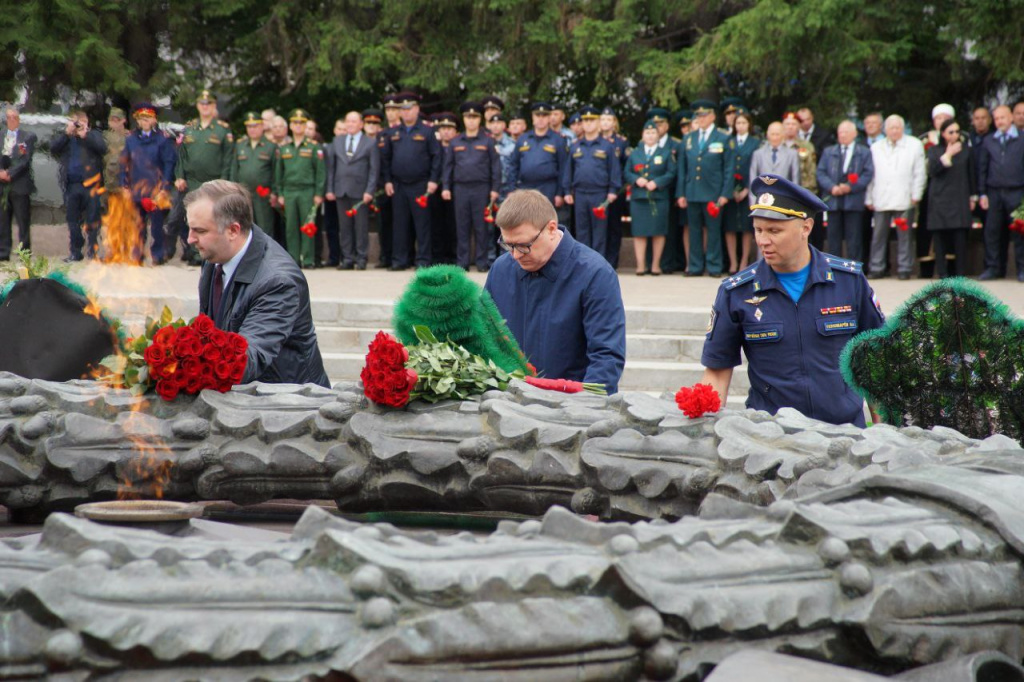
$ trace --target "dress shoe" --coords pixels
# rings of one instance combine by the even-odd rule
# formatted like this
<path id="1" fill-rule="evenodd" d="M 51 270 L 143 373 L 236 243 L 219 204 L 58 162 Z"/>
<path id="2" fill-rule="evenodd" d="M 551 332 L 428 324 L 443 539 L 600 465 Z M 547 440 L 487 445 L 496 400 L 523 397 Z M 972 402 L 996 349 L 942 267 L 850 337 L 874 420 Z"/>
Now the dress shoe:
<path id="1" fill-rule="evenodd" d="M 72 254 L 63 259 L 62 262 L 67 263 L 71 263 L 78 262 L 83 260 L 83 256 L 79 254 Z"/>
<path id="2" fill-rule="evenodd" d="M 386 261 L 380 261 L 373 267 L 376 269 L 387 269 L 391 267 L 391 266 L 390 262 Z"/>
<path id="3" fill-rule="evenodd" d="M 707 272 L 708 276 L 714 278 L 720 278 L 724 275 L 723 274 L 722 272 Z"/>
<path id="4" fill-rule="evenodd" d="M 339 270 L 353 270 L 355 266 L 351 263 L 343 263 L 337 266 L 338 271 Z"/>
<path id="5" fill-rule="evenodd" d="M 387 268 L 388 271 L 395 272 L 400 271 L 404 271 L 409 268 L 406 267 L 408 266 L 392 265 Z"/>
<path id="6" fill-rule="evenodd" d="M 898 273 L 897 277 L 898 277 L 899 280 L 909 280 L 911 276 L 910 273 Z"/>
<path id="7" fill-rule="evenodd" d="M 683 273 L 684 278 L 685 277 L 695 277 L 700 276 L 704 273 L 698 272 L 692 272 L 686 269 Z"/>
<path id="8" fill-rule="evenodd" d="M 866 279 L 873 280 L 882 279 L 888 277 L 887 273 L 873 273 L 873 272 L 866 275 Z"/>
<path id="9" fill-rule="evenodd" d="M 991 270 L 987 269 L 978 277 L 978 281 L 989 281 L 999 279 L 997 273 Z"/>
<path id="10" fill-rule="evenodd" d="M 485 273 L 489 272 L 490 266 L 488 265 L 484 265 L 486 266 L 479 266 L 477 267 L 477 271 L 481 273 Z"/>
<path id="11" fill-rule="evenodd" d="M 1020 282 L 1024 282 L 1024 271 L 1018 271 L 1016 275 L 1017 281 Z"/>
<path id="12" fill-rule="evenodd" d="M 364 263 L 359 263 L 355 265 L 355 269 L 357 270 L 364 271 L 367 269 L 367 265 Z"/>
<path id="13" fill-rule="evenodd" d="M 656 277 L 663 275 L 662 271 L 655 271 L 651 270 L 653 271 L 649 271 L 649 274 Z"/>
<path id="14" fill-rule="evenodd" d="M 639 270 L 635 272 L 636 276 L 644 276 L 648 273 L 647 272 L 643 270 Z"/>

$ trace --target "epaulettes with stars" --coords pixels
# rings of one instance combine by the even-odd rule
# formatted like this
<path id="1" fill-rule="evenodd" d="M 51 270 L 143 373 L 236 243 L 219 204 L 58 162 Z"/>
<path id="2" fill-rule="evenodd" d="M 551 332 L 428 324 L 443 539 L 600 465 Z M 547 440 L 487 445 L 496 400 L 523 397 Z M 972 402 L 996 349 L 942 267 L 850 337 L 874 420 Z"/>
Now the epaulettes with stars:
<path id="1" fill-rule="evenodd" d="M 862 272 L 863 264 L 856 261 L 843 259 L 833 256 L 827 255 L 823 257 L 830 267 L 852 273 L 856 274 Z"/>
<path id="2" fill-rule="evenodd" d="M 748 268 L 724 279 L 723 282 L 726 290 L 732 290 L 754 279 L 756 275 L 756 266 L 752 266 Z"/>

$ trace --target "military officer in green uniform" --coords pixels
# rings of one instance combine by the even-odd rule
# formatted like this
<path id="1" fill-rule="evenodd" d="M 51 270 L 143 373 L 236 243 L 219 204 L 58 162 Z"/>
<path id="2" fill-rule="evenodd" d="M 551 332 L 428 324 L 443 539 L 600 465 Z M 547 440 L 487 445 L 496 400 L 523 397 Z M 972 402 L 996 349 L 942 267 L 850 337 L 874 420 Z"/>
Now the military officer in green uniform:
<path id="1" fill-rule="evenodd" d="M 104 186 L 109 193 L 120 186 L 120 160 L 128 134 L 126 123 L 126 114 L 124 110 L 118 107 L 112 107 L 108 116 L 108 129 L 103 132 L 103 138 L 107 145 L 107 152 L 104 158 L 103 180 Z"/>
<path id="2" fill-rule="evenodd" d="M 182 201 L 184 194 L 211 180 L 228 178 L 234 147 L 234 140 L 228 123 L 218 119 L 217 100 L 215 95 L 208 90 L 203 90 L 198 96 L 196 105 L 199 116 L 187 123 L 179 140 L 178 159 L 175 169 L 175 188 L 178 194 L 168 222 L 171 235 L 171 243 L 167 245 L 169 258 L 173 257 L 175 246 L 173 235 L 178 235 L 185 250 L 185 260 L 193 264 L 199 264 L 201 260 L 194 248 L 188 245 L 184 211 Z"/>
<path id="3" fill-rule="evenodd" d="M 294 109 L 289 116 L 289 123 L 292 136 L 291 142 L 280 145 L 276 150 L 273 192 L 285 208 L 285 238 L 287 250 L 300 266 L 306 268 L 314 267 L 314 241 L 299 231 L 313 207 L 322 204 L 326 181 L 326 169 L 322 146 L 305 136 L 307 122 L 311 118 L 304 109 Z"/>
<path id="4" fill-rule="evenodd" d="M 698 276 L 706 271 L 709 276 L 720 277 L 724 270 L 722 245 L 721 210 L 726 205 L 734 187 L 734 161 L 735 141 L 715 126 L 716 104 L 708 100 L 693 101 L 694 129 L 686 136 L 679 154 L 676 191 L 678 207 L 686 210 L 689 233 L 688 266 L 684 274 L 688 276 Z M 704 238 L 705 232 L 707 242 L 705 250 Z"/>
<path id="5" fill-rule="evenodd" d="M 267 234 L 273 238 L 274 214 L 269 198 L 274 181 L 274 169 L 276 145 L 264 136 L 265 126 L 262 117 L 255 112 L 247 112 L 245 116 L 246 137 L 236 142 L 228 179 L 246 186 L 252 195 L 252 200 L 255 222 Z"/>

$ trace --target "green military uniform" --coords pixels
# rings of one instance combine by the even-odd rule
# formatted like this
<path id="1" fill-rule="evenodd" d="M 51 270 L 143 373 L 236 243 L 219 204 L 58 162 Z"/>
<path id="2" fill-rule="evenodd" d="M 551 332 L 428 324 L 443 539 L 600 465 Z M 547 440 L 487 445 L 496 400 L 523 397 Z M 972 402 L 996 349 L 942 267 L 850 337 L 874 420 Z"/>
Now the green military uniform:
<path id="1" fill-rule="evenodd" d="M 798 152 L 800 173 L 800 185 L 811 192 L 817 194 L 817 161 L 815 149 L 812 143 L 806 140 L 798 139 L 790 141 Z"/>
<path id="2" fill-rule="evenodd" d="M 246 136 L 236 141 L 228 178 L 232 181 L 246 186 L 252 195 L 255 223 L 268 235 L 273 236 L 274 224 L 274 212 L 269 200 L 269 193 L 274 184 L 275 154 L 277 147 L 274 143 L 262 136 L 254 145 L 250 137 Z M 245 125 L 263 122 L 254 111 L 246 114 Z"/>
<path id="3" fill-rule="evenodd" d="M 275 154 L 274 193 L 285 200 L 285 226 L 286 248 L 295 260 L 303 267 L 312 267 L 314 263 L 314 241 L 301 233 L 300 228 L 314 205 L 314 197 L 323 197 L 326 180 L 326 167 L 321 146 L 307 137 L 299 143 L 293 140 L 278 147 Z M 291 112 L 290 121 L 306 121 L 310 118 L 305 111 L 300 109 Z"/>
<path id="4" fill-rule="evenodd" d="M 227 122 L 216 120 L 212 121 L 204 128 L 198 119 L 188 123 L 182 134 L 182 140 L 179 149 L 179 156 L 175 171 L 175 179 L 184 179 L 188 184 L 188 190 L 196 189 L 203 183 L 210 180 L 226 178 L 229 174 L 233 153 L 233 137 Z"/>
<path id="5" fill-rule="evenodd" d="M 103 178 L 105 187 L 110 191 L 120 186 L 120 167 L 121 159 L 128 133 L 120 133 L 110 129 L 103 131 L 102 135 L 107 147 L 107 151 L 104 157 Z M 124 119 L 126 114 L 122 109 L 114 107 L 109 116 Z"/>

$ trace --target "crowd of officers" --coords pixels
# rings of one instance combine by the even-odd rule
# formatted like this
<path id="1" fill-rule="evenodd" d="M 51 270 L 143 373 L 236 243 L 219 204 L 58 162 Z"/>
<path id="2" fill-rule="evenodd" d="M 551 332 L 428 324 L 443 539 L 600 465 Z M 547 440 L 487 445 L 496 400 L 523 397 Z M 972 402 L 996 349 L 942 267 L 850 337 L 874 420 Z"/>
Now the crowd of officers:
<path id="1" fill-rule="evenodd" d="M 215 94 L 204 90 L 196 101 L 198 116 L 175 136 L 157 127 L 157 109 L 146 102 L 132 110 L 137 126 L 129 133 L 123 110 L 112 109 L 106 132 L 88 131 L 88 119 L 79 112 L 52 144 L 55 153 L 80 138 L 73 169 L 62 160 L 71 235 L 69 261 L 97 254 L 99 210 L 82 184 L 100 164 L 107 189 L 126 187 L 143 218 L 142 235 L 151 239 L 150 258 L 155 265 L 173 258 L 180 239 L 184 259 L 197 264 L 199 257 L 188 244 L 182 197 L 208 180 L 224 178 L 244 184 L 252 193 L 256 224 L 283 244 L 302 268 L 366 269 L 368 225 L 375 222 L 380 244 L 378 267 L 399 270 L 446 262 L 486 272 L 498 254 L 494 217 L 505 196 L 516 188 L 532 188 L 547 196 L 577 240 L 599 252 L 617 268 L 624 223 L 629 220 L 639 276 L 676 272 L 717 277 L 740 270 L 757 259 L 748 207 L 750 182 L 761 173 L 778 173 L 825 199 L 836 212 L 817 216 L 811 243 L 853 260 L 867 260 L 862 244 L 872 238 L 872 209 L 847 212 L 850 177 L 862 192 L 873 180 L 860 152 L 885 138 L 880 114 L 866 116 L 863 131 L 839 129 L 838 137 L 816 125 L 810 108 L 789 112 L 760 135 L 740 98 L 694 101 L 689 110 L 650 109 L 635 147 L 621 134 L 614 110 L 585 106 L 567 118 L 561 105 L 537 101 L 522 116 L 506 114 L 503 100 L 494 96 L 464 103 L 458 111 L 422 116 L 419 95 L 406 91 L 385 97 L 383 108 L 352 112 L 335 123 L 333 143 L 325 144 L 306 110 L 296 109 L 285 119 L 272 110 L 244 114 L 245 137 L 235 140 L 228 123 L 219 119 Z M 932 276 L 924 264 L 935 259 L 930 241 L 918 237 L 917 254 L 923 276 Z M 915 227 L 927 217 L 919 205 L 921 187 L 908 216 Z M 975 120 L 975 134 L 963 138 L 979 146 L 985 135 Z M 939 125 L 921 138 L 934 147 Z"/>

